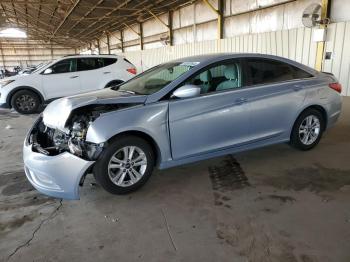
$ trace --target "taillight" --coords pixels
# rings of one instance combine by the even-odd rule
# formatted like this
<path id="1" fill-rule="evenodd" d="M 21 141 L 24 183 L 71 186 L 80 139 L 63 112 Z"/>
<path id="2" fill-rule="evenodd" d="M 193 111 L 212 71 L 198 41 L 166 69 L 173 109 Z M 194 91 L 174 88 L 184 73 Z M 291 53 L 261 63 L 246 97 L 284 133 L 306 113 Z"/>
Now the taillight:
<path id="1" fill-rule="evenodd" d="M 128 68 L 127 71 L 132 74 L 136 75 L 137 73 L 137 72 L 136 68 Z"/>
<path id="2" fill-rule="evenodd" d="M 329 86 L 331 88 L 339 93 L 341 93 L 342 89 L 342 87 L 340 83 L 330 83 Z"/>

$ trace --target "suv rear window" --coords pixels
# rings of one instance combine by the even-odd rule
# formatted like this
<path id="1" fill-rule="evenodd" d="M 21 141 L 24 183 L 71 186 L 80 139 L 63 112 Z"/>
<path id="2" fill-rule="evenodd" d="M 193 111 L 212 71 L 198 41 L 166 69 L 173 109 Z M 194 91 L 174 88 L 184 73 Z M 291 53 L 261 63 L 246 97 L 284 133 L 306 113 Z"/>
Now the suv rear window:
<path id="1" fill-rule="evenodd" d="M 103 58 L 104 62 L 104 66 L 108 66 L 112 64 L 117 62 L 117 59 L 115 58 Z"/>
<path id="2" fill-rule="evenodd" d="M 92 70 L 108 66 L 116 62 L 118 60 L 115 58 L 103 58 L 101 57 L 93 58 L 87 57 L 89 58 L 78 58 L 77 61 L 77 70 L 79 71 L 83 71 Z"/>

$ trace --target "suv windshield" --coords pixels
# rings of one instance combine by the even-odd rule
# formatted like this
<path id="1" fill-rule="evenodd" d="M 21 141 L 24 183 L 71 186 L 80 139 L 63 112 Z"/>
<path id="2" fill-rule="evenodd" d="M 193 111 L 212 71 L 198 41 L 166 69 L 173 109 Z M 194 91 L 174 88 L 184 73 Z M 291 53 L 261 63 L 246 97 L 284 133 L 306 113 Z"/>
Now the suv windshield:
<path id="1" fill-rule="evenodd" d="M 152 94 L 160 90 L 171 82 L 185 73 L 198 64 L 198 62 L 175 62 L 173 63 L 168 63 L 160 65 L 150 69 L 139 75 L 127 82 L 114 88 L 115 90 L 136 93 L 134 94 L 148 95 Z"/>
<path id="2" fill-rule="evenodd" d="M 45 62 L 38 65 L 36 69 L 29 74 L 31 74 L 40 70 L 46 66 L 47 65 L 51 63 L 53 61 L 51 60 L 46 62 Z"/>

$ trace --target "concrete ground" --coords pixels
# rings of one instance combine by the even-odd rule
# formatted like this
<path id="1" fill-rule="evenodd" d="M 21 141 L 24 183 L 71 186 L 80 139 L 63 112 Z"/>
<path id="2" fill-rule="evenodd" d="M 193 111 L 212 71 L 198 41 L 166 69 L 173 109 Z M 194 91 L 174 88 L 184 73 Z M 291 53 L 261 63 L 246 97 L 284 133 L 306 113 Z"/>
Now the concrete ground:
<path id="1" fill-rule="evenodd" d="M 82 188 L 80 201 L 62 201 L 41 195 L 30 186 L 23 173 L 21 150 L 23 139 L 35 116 L 23 116 L 4 110 L 0 112 L 0 260 L 9 261 L 236 261 L 281 261 L 285 262 L 350 261 L 350 98 L 344 98 L 344 107 L 340 122 L 325 134 L 321 142 L 313 151 L 301 152 L 283 144 L 194 164 L 155 172 L 145 187 L 134 193 L 123 196 L 110 195 L 95 184 L 93 178 L 89 177 Z"/>

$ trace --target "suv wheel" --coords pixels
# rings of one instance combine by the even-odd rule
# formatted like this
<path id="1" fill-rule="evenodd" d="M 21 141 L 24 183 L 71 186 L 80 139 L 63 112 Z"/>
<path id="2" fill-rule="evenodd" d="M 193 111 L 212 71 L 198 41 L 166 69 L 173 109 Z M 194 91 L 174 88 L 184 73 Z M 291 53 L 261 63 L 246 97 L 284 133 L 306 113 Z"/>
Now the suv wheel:
<path id="1" fill-rule="evenodd" d="M 40 105 L 40 99 L 38 95 L 31 91 L 27 90 L 22 90 L 18 91 L 12 96 L 11 101 L 11 105 L 18 113 L 25 114 L 32 114 L 37 112 Z"/>
<path id="2" fill-rule="evenodd" d="M 154 154 L 152 148 L 148 143 L 148 142 L 138 137 L 132 136 L 127 136 L 119 138 L 113 142 L 105 149 L 100 158 L 96 163 L 94 169 L 94 176 L 98 183 L 107 191 L 113 194 L 123 194 L 131 192 L 139 188 L 146 183 L 152 173 L 154 165 Z"/>
<path id="3" fill-rule="evenodd" d="M 302 150 L 308 150 L 312 148 L 318 144 L 322 136 L 323 131 L 325 127 L 325 122 L 322 114 L 318 110 L 312 109 L 308 109 L 302 113 L 298 118 L 295 123 L 292 131 L 291 140 L 291 144 L 295 147 Z"/>

